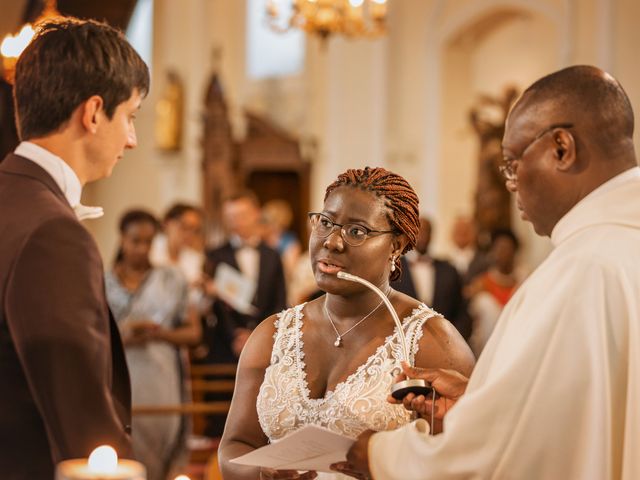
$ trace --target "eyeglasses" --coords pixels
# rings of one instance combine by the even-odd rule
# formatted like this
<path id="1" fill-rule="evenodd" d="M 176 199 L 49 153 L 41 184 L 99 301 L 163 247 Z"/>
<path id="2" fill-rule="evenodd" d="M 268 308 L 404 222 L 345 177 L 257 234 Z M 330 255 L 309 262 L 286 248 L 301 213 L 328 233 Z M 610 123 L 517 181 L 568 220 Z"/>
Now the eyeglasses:
<path id="1" fill-rule="evenodd" d="M 504 158 L 503 164 L 498 167 L 499 171 L 508 182 L 516 182 L 517 180 L 516 170 L 514 168 L 514 162 L 521 160 L 529 149 L 533 145 L 547 134 L 555 129 L 560 128 L 568 129 L 573 127 L 575 125 L 568 123 L 562 124 L 554 124 L 546 128 L 537 134 L 524 148 L 519 156 L 508 158 Z"/>
<path id="2" fill-rule="evenodd" d="M 349 245 L 354 247 L 362 245 L 373 234 L 380 234 L 397 233 L 393 230 L 373 230 L 359 224 L 339 224 L 334 222 L 324 214 L 312 212 L 308 214 L 310 221 L 313 233 L 320 238 L 326 238 L 333 232 L 335 227 L 340 227 L 341 238 Z"/>

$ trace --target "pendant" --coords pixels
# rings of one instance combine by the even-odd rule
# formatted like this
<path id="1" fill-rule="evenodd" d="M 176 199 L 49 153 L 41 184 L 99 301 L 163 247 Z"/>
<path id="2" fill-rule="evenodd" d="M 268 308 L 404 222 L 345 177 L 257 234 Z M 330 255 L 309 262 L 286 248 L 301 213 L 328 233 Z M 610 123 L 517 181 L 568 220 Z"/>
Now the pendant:
<path id="1" fill-rule="evenodd" d="M 340 347 L 342 343 L 342 337 L 338 335 L 335 342 L 334 341 L 334 346 L 336 347 Z"/>

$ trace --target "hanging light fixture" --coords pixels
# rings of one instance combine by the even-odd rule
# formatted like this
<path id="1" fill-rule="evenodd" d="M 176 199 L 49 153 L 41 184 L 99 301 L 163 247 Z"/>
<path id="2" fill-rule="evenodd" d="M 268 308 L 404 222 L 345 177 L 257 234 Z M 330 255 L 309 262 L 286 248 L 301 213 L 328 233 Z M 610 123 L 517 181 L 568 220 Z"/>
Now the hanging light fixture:
<path id="1" fill-rule="evenodd" d="M 280 15 L 286 0 L 267 0 L 266 12 L 269 25 L 275 31 L 284 32 L 294 28 L 298 28 L 310 34 L 316 34 L 324 40 L 332 34 L 340 34 L 350 37 L 378 37 L 386 32 L 387 0 L 293 0 L 289 1 L 291 14 L 289 18 L 283 20 Z"/>
<path id="2" fill-rule="evenodd" d="M 57 9 L 57 0 L 45 0 L 45 6 L 40 16 L 35 20 L 33 24 L 29 23 L 25 24 L 16 35 L 7 34 L 0 45 L 0 55 L 2 56 L 3 74 L 6 81 L 13 84 L 16 63 L 18 58 L 27 46 L 35 34 L 34 26 L 45 20 L 62 16 Z"/>

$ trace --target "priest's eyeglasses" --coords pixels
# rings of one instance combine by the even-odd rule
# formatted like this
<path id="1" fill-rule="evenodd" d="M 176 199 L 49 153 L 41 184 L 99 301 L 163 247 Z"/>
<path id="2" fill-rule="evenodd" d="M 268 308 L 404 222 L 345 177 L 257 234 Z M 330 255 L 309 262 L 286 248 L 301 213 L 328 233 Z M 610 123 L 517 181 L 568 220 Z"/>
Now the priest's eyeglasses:
<path id="1" fill-rule="evenodd" d="M 324 214 L 312 212 L 308 214 L 312 229 L 312 233 L 321 238 L 325 238 L 332 234 L 335 228 L 339 226 L 342 239 L 349 245 L 355 247 L 362 245 L 368 238 L 373 236 L 392 233 L 397 233 L 393 230 L 374 230 L 359 224 L 354 223 L 344 224 L 339 224 L 334 222 Z"/>
<path id="2" fill-rule="evenodd" d="M 568 129 L 573 127 L 574 125 L 570 123 L 563 123 L 561 124 L 554 124 L 546 128 L 540 132 L 525 146 L 520 155 L 509 158 L 505 157 L 501 165 L 498 167 L 499 171 L 506 180 L 510 182 L 516 182 L 517 180 L 516 168 L 514 168 L 516 162 L 522 159 L 526 153 L 537 141 L 541 139 L 547 134 L 555 129 L 560 128 Z"/>

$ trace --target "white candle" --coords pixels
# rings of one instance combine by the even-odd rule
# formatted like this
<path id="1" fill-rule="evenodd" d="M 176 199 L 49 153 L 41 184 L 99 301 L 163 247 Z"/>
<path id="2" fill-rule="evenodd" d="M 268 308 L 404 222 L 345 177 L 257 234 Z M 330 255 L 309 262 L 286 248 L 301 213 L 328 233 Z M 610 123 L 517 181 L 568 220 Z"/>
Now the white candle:
<path id="1" fill-rule="evenodd" d="M 136 461 L 123 459 L 119 460 L 114 449 L 108 446 L 102 446 L 97 448 L 93 451 L 88 459 L 73 459 L 64 461 L 59 463 L 56 469 L 56 480 L 146 480 L 146 471 L 144 466 L 140 463 Z"/>

